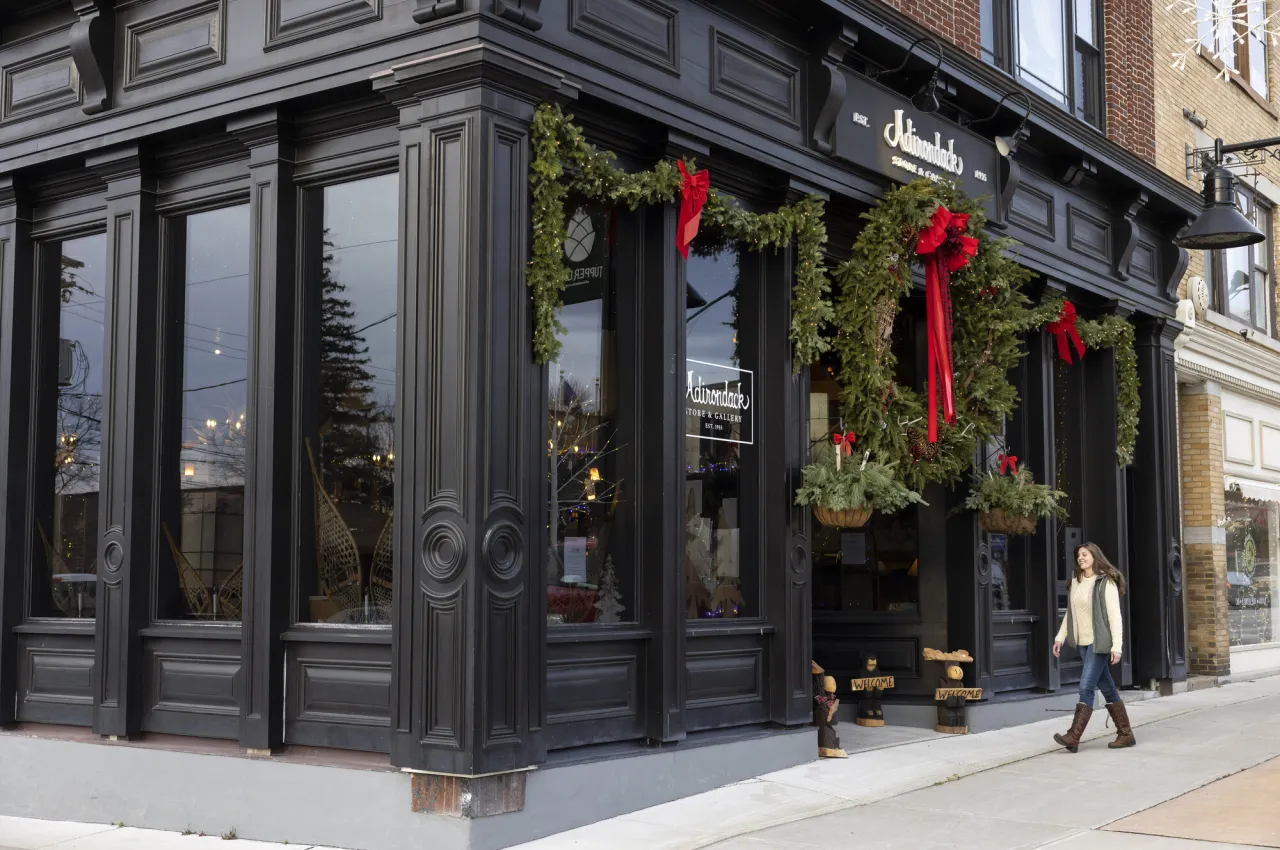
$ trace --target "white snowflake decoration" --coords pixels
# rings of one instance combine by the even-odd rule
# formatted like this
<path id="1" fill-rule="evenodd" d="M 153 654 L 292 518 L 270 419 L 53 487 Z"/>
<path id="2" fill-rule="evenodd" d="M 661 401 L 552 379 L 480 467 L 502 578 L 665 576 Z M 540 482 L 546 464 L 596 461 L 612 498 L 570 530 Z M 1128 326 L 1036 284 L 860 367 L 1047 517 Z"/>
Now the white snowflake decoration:
<path id="1" fill-rule="evenodd" d="M 1175 0 L 1166 6 L 1166 12 L 1184 17 L 1194 26 L 1194 35 L 1183 38 L 1184 48 L 1171 53 L 1171 67 L 1183 71 L 1189 57 L 1198 52 L 1205 53 L 1223 66 L 1219 77 L 1226 79 L 1235 70 L 1237 48 L 1252 38 L 1275 46 L 1280 43 L 1280 4 L 1268 15 L 1264 0 Z"/>

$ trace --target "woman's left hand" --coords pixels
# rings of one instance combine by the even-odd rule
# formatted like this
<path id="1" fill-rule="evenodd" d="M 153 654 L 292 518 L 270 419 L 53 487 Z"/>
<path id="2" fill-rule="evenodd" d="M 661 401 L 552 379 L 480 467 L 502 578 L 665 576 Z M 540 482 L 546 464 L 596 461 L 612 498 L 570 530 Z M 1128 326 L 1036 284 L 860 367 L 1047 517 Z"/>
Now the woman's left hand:
<path id="1" fill-rule="evenodd" d="M 1112 665 L 1119 664 L 1121 659 L 1121 653 L 1113 651 L 1110 655 L 1110 661 Z"/>

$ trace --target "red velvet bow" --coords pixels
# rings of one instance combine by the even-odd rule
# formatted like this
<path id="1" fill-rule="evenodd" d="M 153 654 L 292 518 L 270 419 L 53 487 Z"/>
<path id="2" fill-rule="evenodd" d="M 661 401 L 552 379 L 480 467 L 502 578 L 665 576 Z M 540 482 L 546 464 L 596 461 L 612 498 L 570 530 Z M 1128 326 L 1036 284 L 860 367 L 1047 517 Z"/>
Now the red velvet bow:
<path id="1" fill-rule="evenodd" d="M 1061 359 L 1069 364 L 1073 362 L 1068 345 L 1069 339 L 1076 351 L 1077 359 L 1083 359 L 1085 348 L 1076 328 L 1077 316 L 1076 310 L 1070 302 L 1064 300 L 1058 320 L 1046 324 L 1046 329 L 1056 337 L 1058 354 Z"/>
<path id="2" fill-rule="evenodd" d="M 943 417 L 948 424 L 955 424 L 951 335 L 952 327 L 952 313 L 950 293 L 950 274 L 965 267 L 978 250 L 978 239 L 964 235 L 968 222 L 968 214 L 954 214 L 940 205 L 931 217 L 931 223 L 920 232 L 915 250 L 925 261 L 928 350 L 928 405 L 929 409 L 928 442 L 937 442 L 937 380 L 941 377 Z"/>
<path id="3" fill-rule="evenodd" d="M 852 447 L 856 441 L 856 435 L 851 431 L 842 435 L 838 432 L 833 434 L 832 439 L 833 443 L 837 448 L 838 452 L 842 450 L 847 455 L 852 455 Z"/>
<path id="4" fill-rule="evenodd" d="M 999 459 L 1001 467 L 1001 475 L 1006 474 L 1009 468 L 1012 467 L 1013 472 L 1016 476 L 1018 472 L 1017 465 L 1018 458 L 1016 456 L 1000 454 Z"/>
<path id="5" fill-rule="evenodd" d="M 677 248 L 683 257 L 687 260 L 689 247 L 699 230 L 702 209 L 706 202 L 710 183 L 709 172 L 705 169 L 691 175 L 687 171 L 682 160 L 676 163 L 682 176 L 681 193 L 681 204 L 679 214 L 677 233 Z"/>

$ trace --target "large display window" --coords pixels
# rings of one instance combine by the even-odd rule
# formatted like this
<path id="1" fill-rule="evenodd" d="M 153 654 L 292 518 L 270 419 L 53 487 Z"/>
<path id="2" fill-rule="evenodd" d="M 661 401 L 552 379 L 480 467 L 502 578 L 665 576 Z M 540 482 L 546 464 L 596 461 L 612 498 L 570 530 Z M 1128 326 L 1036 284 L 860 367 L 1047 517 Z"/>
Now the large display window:
<path id="1" fill-rule="evenodd" d="M 1226 571 L 1228 598 L 1228 623 L 1229 639 L 1231 647 L 1242 647 L 1276 642 L 1277 602 L 1275 593 L 1280 554 L 1280 502 L 1255 500 L 1244 497 L 1239 488 L 1228 487 L 1225 494 L 1226 520 Z"/>
<path id="2" fill-rule="evenodd" d="M 43 459 L 36 466 L 48 480 L 36 484 L 51 495 L 38 506 L 33 522 L 38 553 L 33 583 L 32 615 L 39 617 L 93 619 L 96 610 L 99 528 L 99 497 L 102 478 L 104 393 L 106 376 L 105 319 L 108 302 L 105 235 L 98 234 L 47 246 L 43 254 L 42 281 L 48 287 L 42 303 L 45 328 L 51 328 L 47 338 L 56 341 L 56 351 L 48 352 L 40 380 L 38 453 Z"/>

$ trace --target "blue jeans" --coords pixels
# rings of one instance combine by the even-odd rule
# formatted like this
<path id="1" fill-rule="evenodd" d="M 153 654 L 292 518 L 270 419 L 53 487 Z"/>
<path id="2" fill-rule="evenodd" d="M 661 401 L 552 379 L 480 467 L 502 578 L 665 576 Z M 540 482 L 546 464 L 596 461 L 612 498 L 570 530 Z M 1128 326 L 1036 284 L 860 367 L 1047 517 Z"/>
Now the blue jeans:
<path id="1" fill-rule="evenodd" d="M 1096 692 L 1100 689 L 1107 703 L 1119 702 L 1121 697 L 1109 669 L 1110 658 L 1109 654 L 1099 654 L 1094 652 L 1092 645 L 1077 648 L 1083 661 L 1083 669 L 1079 687 L 1079 701 L 1092 708 L 1094 705 Z"/>

